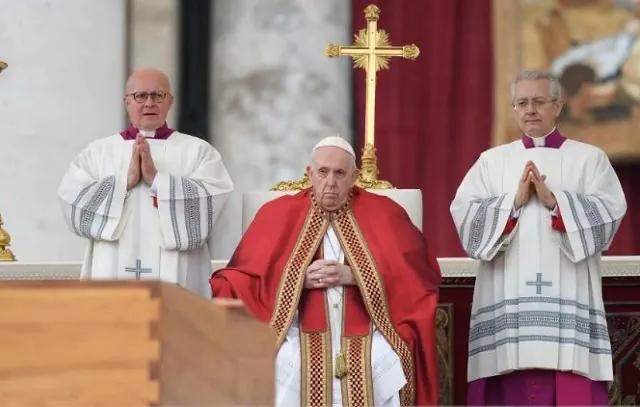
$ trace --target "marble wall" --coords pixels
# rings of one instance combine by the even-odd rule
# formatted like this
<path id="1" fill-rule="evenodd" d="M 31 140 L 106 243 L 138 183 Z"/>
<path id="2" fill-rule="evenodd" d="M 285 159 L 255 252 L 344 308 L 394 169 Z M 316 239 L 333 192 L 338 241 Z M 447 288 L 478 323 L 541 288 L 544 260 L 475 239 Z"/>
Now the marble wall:
<path id="1" fill-rule="evenodd" d="M 126 67 L 125 39 L 126 9 L 125 0 L 0 0 L 0 59 L 10 65 L 0 76 L 0 208 L 7 230 L 13 238 L 12 249 L 20 261 L 79 260 L 83 258 L 84 242 L 67 229 L 56 196 L 57 187 L 72 158 L 92 140 L 113 134 L 120 130 L 125 122 L 121 101 Z"/>
<path id="2" fill-rule="evenodd" d="M 178 87 L 179 61 L 179 20 L 179 0 L 129 0 L 130 5 L 129 12 L 129 65 L 130 70 L 149 67 L 158 68 L 168 75 L 174 96 L 174 103 L 167 120 L 173 126 L 177 126 L 177 114 L 180 101 L 180 91 Z"/>
<path id="3" fill-rule="evenodd" d="M 213 19 L 211 102 L 212 132 L 210 141 L 221 153 L 235 185 L 235 189 L 215 230 L 211 245 L 213 258 L 228 259 L 241 236 L 241 205 L 243 191 L 266 191 L 278 181 L 300 179 L 309 160 L 311 149 L 321 138 L 338 133 L 351 141 L 351 60 L 347 58 L 329 59 L 324 56 L 324 48 L 330 42 L 341 44 L 351 44 L 351 2 L 343 0 L 310 1 L 306 0 L 215 0 Z"/>

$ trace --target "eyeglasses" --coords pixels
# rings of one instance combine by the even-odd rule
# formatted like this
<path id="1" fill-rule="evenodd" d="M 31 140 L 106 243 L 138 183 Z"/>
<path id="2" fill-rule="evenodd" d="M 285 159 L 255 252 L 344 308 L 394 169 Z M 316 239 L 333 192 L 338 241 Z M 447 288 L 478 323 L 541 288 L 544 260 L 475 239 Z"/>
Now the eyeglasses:
<path id="1" fill-rule="evenodd" d="M 554 100 L 546 99 L 534 99 L 530 100 L 526 99 L 516 100 L 512 105 L 516 110 L 524 110 L 531 105 L 534 109 L 538 109 L 548 104 L 556 103 Z"/>
<path id="2" fill-rule="evenodd" d="M 136 92 L 132 93 L 129 93 L 124 96 L 132 96 L 136 103 L 142 103 L 146 102 L 149 97 L 151 97 L 152 101 L 156 103 L 162 103 L 166 98 L 170 94 L 162 92 L 150 92 L 152 93 L 144 92 Z"/>

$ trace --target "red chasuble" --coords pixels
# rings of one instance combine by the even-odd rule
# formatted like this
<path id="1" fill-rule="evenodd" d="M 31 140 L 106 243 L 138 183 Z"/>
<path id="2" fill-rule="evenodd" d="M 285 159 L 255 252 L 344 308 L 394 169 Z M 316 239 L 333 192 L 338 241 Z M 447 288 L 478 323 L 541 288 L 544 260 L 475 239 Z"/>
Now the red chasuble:
<path id="1" fill-rule="evenodd" d="M 345 259 L 353 271 L 358 286 L 345 288 L 345 312 L 342 347 L 346 361 L 346 374 L 341 378 L 344 404 L 373 405 L 370 352 L 372 327 L 376 328 L 388 341 L 400 358 L 408 382 L 400 393 L 401 405 L 438 405 L 438 374 L 436 340 L 436 314 L 441 273 L 436 260 L 429 252 L 423 235 L 412 223 L 405 211 L 391 199 L 354 188 L 349 201 L 341 210 L 328 214 L 316 205 L 310 189 L 270 201 L 261 208 L 238 246 L 227 267 L 214 274 L 210 281 L 214 297 L 240 298 L 257 319 L 270 324 L 277 334 L 277 346 L 282 345 L 296 310 L 300 310 L 301 370 L 302 383 L 301 404 L 307 406 L 332 404 L 332 381 L 334 369 L 332 365 L 330 327 L 326 310 L 326 290 L 304 289 L 305 271 L 317 253 L 330 223 L 334 229 L 345 254 Z"/>

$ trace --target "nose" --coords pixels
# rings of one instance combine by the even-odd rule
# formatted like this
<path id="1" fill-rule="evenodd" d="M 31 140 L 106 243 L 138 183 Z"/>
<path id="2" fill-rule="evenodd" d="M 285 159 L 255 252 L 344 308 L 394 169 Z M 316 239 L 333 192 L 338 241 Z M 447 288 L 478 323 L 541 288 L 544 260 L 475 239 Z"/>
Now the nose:
<path id="1" fill-rule="evenodd" d="M 143 105 L 146 107 L 150 107 L 155 105 L 156 104 L 151 95 L 148 95 Z"/>
<path id="2" fill-rule="evenodd" d="M 335 177 L 333 173 L 330 173 L 327 177 L 327 183 L 328 185 L 333 186 L 337 184 L 336 178 Z"/>

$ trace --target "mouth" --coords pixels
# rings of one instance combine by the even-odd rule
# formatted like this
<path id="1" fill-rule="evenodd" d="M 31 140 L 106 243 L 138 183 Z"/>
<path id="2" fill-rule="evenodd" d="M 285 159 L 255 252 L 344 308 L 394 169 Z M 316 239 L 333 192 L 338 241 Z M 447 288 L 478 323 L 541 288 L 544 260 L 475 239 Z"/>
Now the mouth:
<path id="1" fill-rule="evenodd" d="M 528 124 L 539 124 L 541 121 L 538 119 L 531 119 L 529 120 L 525 120 L 525 123 Z"/>
<path id="2" fill-rule="evenodd" d="M 155 117 L 158 115 L 155 113 L 143 113 L 143 117 Z"/>

